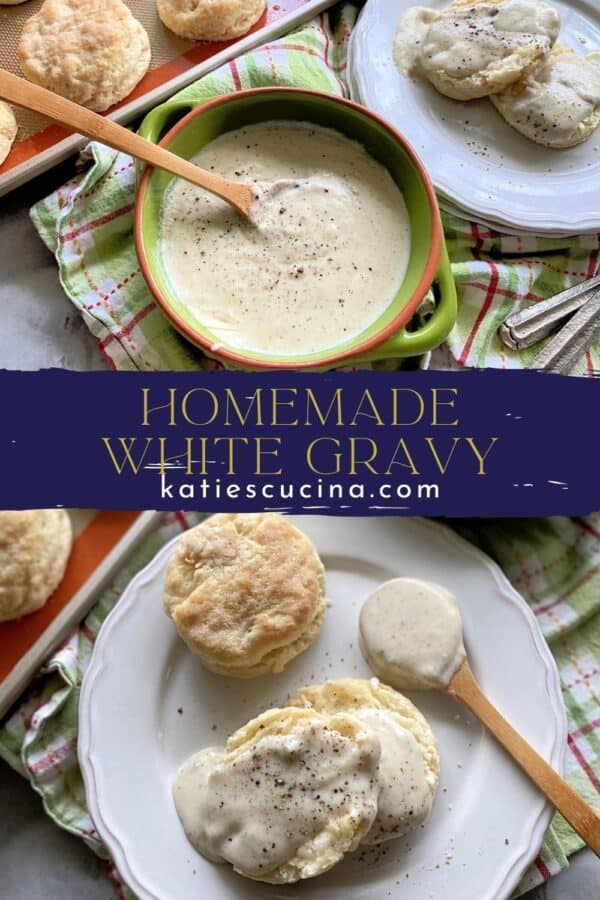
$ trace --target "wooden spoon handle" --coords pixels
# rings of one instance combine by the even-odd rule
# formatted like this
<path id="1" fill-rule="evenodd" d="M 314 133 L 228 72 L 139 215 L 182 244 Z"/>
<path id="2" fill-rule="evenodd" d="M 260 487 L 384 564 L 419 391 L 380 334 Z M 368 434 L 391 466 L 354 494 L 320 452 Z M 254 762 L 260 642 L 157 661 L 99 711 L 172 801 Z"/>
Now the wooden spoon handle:
<path id="1" fill-rule="evenodd" d="M 528 776 L 594 852 L 600 856 L 600 817 L 532 747 L 504 718 L 485 696 L 477 683 L 466 660 L 450 682 L 449 692 L 459 700 L 489 729 Z"/>
<path id="2" fill-rule="evenodd" d="M 202 169 L 190 162 L 158 146 L 110 120 L 48 90 L 0 69 L 0 98 L 44 115 L 91 139 L 100 141 L 115 149 L 129 154 L 140 160 L 183 178 L 221 197 L 248 216 L 252 200 L 252 191 L 246 184 L 229 181 L 211 172 Z"/>

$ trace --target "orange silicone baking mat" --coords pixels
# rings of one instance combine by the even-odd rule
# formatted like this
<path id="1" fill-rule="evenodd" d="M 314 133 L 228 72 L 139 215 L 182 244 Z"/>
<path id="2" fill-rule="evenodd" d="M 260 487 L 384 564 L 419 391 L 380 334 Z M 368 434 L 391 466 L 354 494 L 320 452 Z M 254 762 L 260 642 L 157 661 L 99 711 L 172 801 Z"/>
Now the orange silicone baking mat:
<path id="1" fill-rule="evenodd" d="M 247 35 L 230 42 L 213 43 L 188 41 L 177 37 L 162 24 L 157 13 L 155 0 L 125 0 L 132 12 L 147 30 L 152 48 L 152 60 L 150 70 L 130 95 L 109 112 L 130 106 L 132 102 L 146 97 L 150 100 L 158 90 L 178 78 L 176 90 L 182 86 L 179 77 L 188 72 L 192 75 L 195 68 L 251 36 L 257 35 L 253 46 L 269 39 L 275 27 L 290 18 L 290 27 L 293 27 L 294 14 L 306 9 L 308 16 L 316 4 L 310 0 L 267 0 L 267 10 Z M 0 181 L 12 171 L 34 161 L 39 155 L 64 141 L 71 134 L 68 130 L 52 123 L 40 115 L 21 109 L 15 109 L 19 127 L 17 139 L 4 164 L 0 166 Z M 20 5 L 0 6 L 0 67 L 21 76 L 17 52 L 19 38 L 24 22 L 43 6 L 43 0 L 30 0 Z M 330 4 L 320 3 L 321 9 Z M 133 114 L 140 111 L 138 105 Z"/>
<path id="2" fill-rule="evenodd" d="M 13 621 L 0 624 L 0 683 L 6 678 L 17 664 L 49 627 L 93 573 L 100 563 L 126 533 L 140 515 L 136 512 L 105 511 L 93 513 L 78 526 L 77 515 L 73 515 L 74 538 L 72 550 L 62 582 L 46 604 L 36 612 Z"/>

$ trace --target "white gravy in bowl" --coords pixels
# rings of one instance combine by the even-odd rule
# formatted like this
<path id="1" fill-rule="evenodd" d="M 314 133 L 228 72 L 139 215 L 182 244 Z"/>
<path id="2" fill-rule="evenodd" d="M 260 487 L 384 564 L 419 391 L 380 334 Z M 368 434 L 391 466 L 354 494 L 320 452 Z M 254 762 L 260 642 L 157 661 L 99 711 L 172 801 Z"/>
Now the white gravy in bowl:
<path id="1" fill-rule="evenodd" d="M 223 201 L 182 180 L 174 180 L 166 193 L 161 225 L 161 253 L 173 293 L 215 337 L 215 351 L 223 343 L 237 349 L 289 357 L 327 350 L 359 335 L 387 309 L 404 279 L 410 254 L 410 226 L 404 198 L 387 170 L 357 143 L 330 129 L 296 122 L 274 121 L 247 126 L 219 136 L 194 157 L 195 163 L 229 178 L 256 185 L 250 223 Z"/>

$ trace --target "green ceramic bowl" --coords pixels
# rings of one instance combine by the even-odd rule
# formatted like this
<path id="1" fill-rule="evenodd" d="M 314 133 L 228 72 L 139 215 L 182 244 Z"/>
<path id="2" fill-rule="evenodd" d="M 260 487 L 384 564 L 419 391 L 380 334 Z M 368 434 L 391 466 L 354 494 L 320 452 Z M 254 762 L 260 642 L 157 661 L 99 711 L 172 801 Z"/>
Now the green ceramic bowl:
<path id="1" fill-rule="evenodd" d="M 383 314 L 359 335 L 319 352 L 291 357 L 265 354 L 230 346 L 218 338 L 180 302 L 168 280 L 161 251 L 160 227 L 164 196 L 173 176 L 157 169 L 145 168 L 139 182 L 135 215 L 136 248 L 143 274 L 156 299 L 174 326 L 193 343 L 227 365 L 252 369 L 318 369 L 378 360 L 419 355 L 439 345 L 450 332 L 456 317 L 456 292 L 443 239 L 439 210 L 432 184 L 419 159 L 403 137 L 384 121 L 363 107 L 333 95 L 294 88 L 262 88 L 223 95 L 194 108 L 180 101 L 166 102 L 147 117 L 141 130 L 143 136 L 188 159 L 197 154 L 203 146 L 224 132 L 262 121 L 295 120 L 332 128 L 363 145 L 370 154 L 387 168 L 403 194 L 409 214 L 411 231 L 411 255 L 403 284 Z M 406 326 L 428 290 L 436 282 L 437 306 L 427 324 L 415 330 L 407 330 Z"/>

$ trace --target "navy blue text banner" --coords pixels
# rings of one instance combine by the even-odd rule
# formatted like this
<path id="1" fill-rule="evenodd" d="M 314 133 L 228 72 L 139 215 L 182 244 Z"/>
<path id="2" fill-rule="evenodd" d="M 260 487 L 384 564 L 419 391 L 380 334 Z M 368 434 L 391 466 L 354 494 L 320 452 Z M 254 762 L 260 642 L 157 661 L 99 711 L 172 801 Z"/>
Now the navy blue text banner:
<path id="1" fill-rule="evenodd" d="M 600 405 L 600 381 L 528 372 L 485 371 L 466 373 L 439 372 L 302 374 L 294 373 L 75 373 L 53 370 L 42 373 L 0 372 L 0 387 L 4 419 L 0 446 L 2 468 L 0 508 L 78 507 L 112 509 L 195 509 L 211 511 L 245 511 L 270 510 L 354 515 L 517 516 L 587 513 L 600 507 L 598 422 Z"/>

